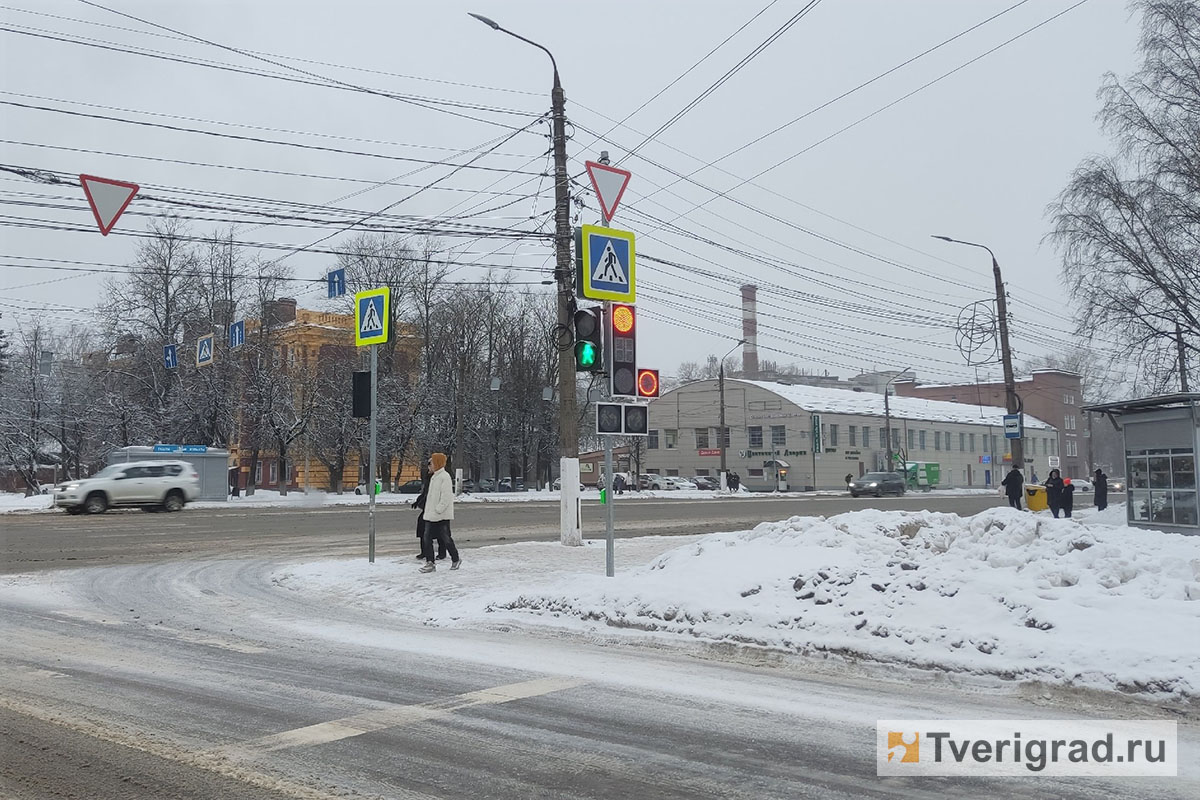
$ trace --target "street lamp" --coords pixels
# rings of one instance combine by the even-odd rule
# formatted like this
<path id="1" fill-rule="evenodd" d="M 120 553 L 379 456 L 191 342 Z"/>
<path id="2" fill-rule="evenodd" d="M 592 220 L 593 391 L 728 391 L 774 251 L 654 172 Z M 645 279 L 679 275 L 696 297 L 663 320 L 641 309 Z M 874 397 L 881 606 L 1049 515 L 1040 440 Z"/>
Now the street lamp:
<path id="1" fill-rule="evenodd" d="M 994 253 L 986 245 L 955 239 L 946 236 L 932 235 L 935 239 L 984 249 L 991 255 L 995 286 L 1003 368 L 1006 393 L 1006 408 L 1009 415 L 1020 414 L 1021 404 L 1016 392 L 1009 343 L 1005 291 L 1000 268 Z M 1023 472 L 1024 466 L 1023 439 L 1017 438 L 1012 440 L 1012 456 L 1013 466 Z"/>
<path id="2" fill-rule="evenodd" d="M 565 97 L 554 56 L 546 47 L 506 29 L 488 17 L 468 12 L 471 16 L 494 30 L 502 32 L 543 51 L 550 57 L 553 69 L 552 106 L 552 135 L 555 170 L 555 242 L 556 256 L 555 279 L 557 290 L 557 331 L 568 331 L 571 327 L 571 305 L 573 301 L 569 186 L 568 182 L 565 125 Z M 564 472 L 560 464 L 560 474 L 578 474 L 578 427 L 576 395 L 576 373 L 572 349 L 560 347 L 558 360 L 559 392 L 558 425 L 561 461 L 574 463 Z M 560 507 L 560 525 L 561 539 L 564 544 L 582 545 L 577 504 L 567 502 L 574 488 L 568 490 L 568 481 L 563 479 L 563 501 Z M 570 487 L 578 487 L 577 482 L 571 482 Z"/>
<path id="3" fill-rule="evenodd" d="M 909 371 L 911 366 L 900 371 L 886 382 L 884 387 L 885 405 L 885 430 L 887 461 L 886 466 L 886 471 L 894 471 L 892 444 L 892 437 L 890 423 L 890 410 L 888 389 L 892 382 Z"/>
<path id="4" fill-rule="evenodd" d="M 726 471 L 726 426 L 725 403 L 725 385 L 724 360 L 735 350 L 746 343 L 746 339 L 741 339 L 725 354 L 721 358 L 719 364 L 719 426 L 718 435 L 720 443 L 720 474 L 724 475 Z"/>

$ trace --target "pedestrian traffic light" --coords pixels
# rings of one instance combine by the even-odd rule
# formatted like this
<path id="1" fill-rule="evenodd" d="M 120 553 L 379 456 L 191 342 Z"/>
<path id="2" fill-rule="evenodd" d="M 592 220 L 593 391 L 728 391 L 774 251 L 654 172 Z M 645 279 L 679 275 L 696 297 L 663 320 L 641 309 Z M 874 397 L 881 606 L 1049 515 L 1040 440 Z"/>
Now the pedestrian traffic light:
<path id="1" fill-rule="evenodd" d="M 602 346 L 602 307 L 595 307 L 588 309 L 581 309 L 575 312 L 573 319 L 575 368 L 577 372 L 595 372 L 603 370 Z"/>
<path id="2" fill-rule="evenodd" d="M 622 404 L 612 403 L 597 403 L 596 408 L 596 429 L 598 434 L 619 434 L 623 432 L 624 424 L 624 413 Z"/>
<path id="3" fill-rule="evenodd" d="M 611 309 L 611 339 L 612 343 L 611 370 L 611 395 L 616 396 L 637 396 L 636 377 L 636 325 L 635 306 L 627 304 L 612 304 Z"/>
<path id="4" fill-rule="evenodd" d="M 659 371 L 652 369 L 637 369 L 637 396 L 644 398 L 654 398 L 658 397 L 660 393 L 659 376 Z"/>
<path id="5" fill-rule="evenodd" d="M 644 436 L 648 435 L 648 406 L 643 404 L 626 404 L 624 408 L 624 433 L 627 435 L 635 435 Z"/>

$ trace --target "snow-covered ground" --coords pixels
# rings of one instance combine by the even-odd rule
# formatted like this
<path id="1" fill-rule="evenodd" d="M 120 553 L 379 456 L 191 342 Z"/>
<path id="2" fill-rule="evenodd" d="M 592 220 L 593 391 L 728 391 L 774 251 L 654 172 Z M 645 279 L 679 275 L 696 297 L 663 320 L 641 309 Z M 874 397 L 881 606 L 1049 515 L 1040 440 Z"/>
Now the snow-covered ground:
<path id="1" fill-rule="evenodd" d="M 283 497 L 274 490 L 258 490 L 252 497 L 241 496 L 223 501 L 199 501 L 189 504 L 190 509 L 254 507 L 309 507 L 366 505 L 369 497 L 348 492 L 341 495 L 316 491 L 308 492 L 294 491 Z M 657 499 L 749 500 L 775 498 L 799 498 L 821 496 L 847 496 L 845 490 L 824 490 L 812 492 L 757 493 L 743 490 L 736 493 L 727 493 L 699 490 L 627 491 L 616 498 L 617 502 Z M 467 503 L 559 502 L 559 491 L 532 490 L 524 492 L 480 493 L 460 495 L 455 502 Z M 37 495 L 27 498 L 17 493 L 0 493 L 0 513 L 52 511 L 50 495 Z M 927 495 L 945 496 L 966 495 L 998 495 L 994 489 L 935 489 Z M 377 504 L 396 505 L 412 502 L 416 496 L 411 494 L 384 493 L 377 496 Z M 582 491 L 583 500 L 598 500 L 599 494 L 595 488 Z M 908 496 L 927 496 L 913 493 Z"/>
<path id="2" fill-rule="evenodd" d="M 806 655 L 823 655 L 1022 680 L 1197 699 L 1200 685 L 1200 538 L 1127 528 L 1123 505 L 1100 512 L 1090 509 L 1069 520 L 999 507 L 968 518 L 946 513 L 863 510 L 830 517 L 799 517 L 761 524 L 753 530 L 688 537 L 647 537 L 617 541 L 617 577 L 604 578 L 604 541 L 592 540 L 579 549 L 551 543 L 510 544 L 466 550 L 463 570 L 419 574 L 416 559 L 329 561 L 288 566 L 273 577 L 278 586 L 439 626 L 514 626 L 569 632 L 602 638 L 720 644 Z"/>

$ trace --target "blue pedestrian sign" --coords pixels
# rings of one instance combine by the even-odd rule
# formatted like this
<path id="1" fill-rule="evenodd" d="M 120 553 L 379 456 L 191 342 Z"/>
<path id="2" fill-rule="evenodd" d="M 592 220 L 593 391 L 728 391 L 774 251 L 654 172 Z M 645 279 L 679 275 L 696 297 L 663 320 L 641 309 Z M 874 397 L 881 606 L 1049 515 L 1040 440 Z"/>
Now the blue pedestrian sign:
<path id="1" fill-rule="evenodd" d="M 328 298 L 335 298 L 346 294 L 346 281 L 345 268 L 330 271 L 327 275 L 327 284 Z"/>
<path id="2" fill-rule="evenodd" d="M 1004 426 L 1005 439 L 1018 439 L 1022 438 L 1022 422 L 1020 414 L 1007 414 L 1003 416 Z"/>
<path id="3" fill-rule="evenodd" d="M 228 342 L 230 348 L 235 348 L 243 344 L 245 339 L 245 326 L 244 319 L 233 323 L 229 326 L 228 333 Z"/>
<path id="4" fill-rule="evenodd" d="M 577 287 L 579 296 L 590 299 L 632 303 L 636 300 L 635 281 L 636 274 L 634 233 L 592 225 L 583 225 L 577 237 Z"/>
<path id="5" fill-rule="evenodd" d="M 385 343 L 388 341 L 388 320 L 390 300 L 390 289 L 386 287 L 358 292 L 355 296 L 356 346 L 361 346 Z"/>
<path id="6" fill-rule="evenodd" d="M 213 363 L 214 355 L 214 344 L 213 346 L 214 335 L 210 333 L 198 338 L 196 348 L 196 363 L 197 367 L 209 366 Z"/>
<path id="7" fill-rule="evenodd" d="M 163 361 L 165 369 L 174 369 L 178 367 L 177 348 L 176 344 L 163 345 Z"/>

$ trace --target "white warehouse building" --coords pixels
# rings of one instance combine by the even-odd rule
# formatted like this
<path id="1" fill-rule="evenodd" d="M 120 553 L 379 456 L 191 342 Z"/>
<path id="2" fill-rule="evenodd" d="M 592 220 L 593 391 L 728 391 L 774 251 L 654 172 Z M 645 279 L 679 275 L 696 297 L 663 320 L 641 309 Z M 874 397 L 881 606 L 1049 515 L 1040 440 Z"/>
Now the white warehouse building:
<path id="1" fill-rule="evenodd" d="M 742 485 L 751 490 L 794 489 L 845 489 L 845 477 L 886 468 L 885 397 L 878 393 L 727 378 L 724 391 L 726 430 L 726 470 L 739 473 Z M 941 487 L 996 487 L 1011 467 L 1010 441 L 1004 437 L 1003 408 L 892 396 L 888 401 L 894 453 L 905 455 L 908 461 L 939 463 Z M 719 476 L 721 443 L 718 437 L 721 396 L 718 380 L 701 380 L 673 389 L 652 402 L 649 408 L 649 435 L 641 469 L 649 474 Z M 1025 476 L 1044 480 L 1052 463 L 1058 463 L 1057 431 L 1049 424 L 1026 414 L 1024 418 Z M 812 451 L 814 421 L 821 427 L 821 452 Z"/>

